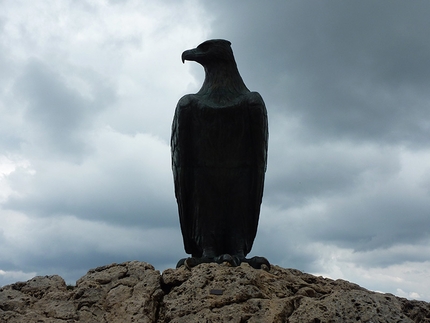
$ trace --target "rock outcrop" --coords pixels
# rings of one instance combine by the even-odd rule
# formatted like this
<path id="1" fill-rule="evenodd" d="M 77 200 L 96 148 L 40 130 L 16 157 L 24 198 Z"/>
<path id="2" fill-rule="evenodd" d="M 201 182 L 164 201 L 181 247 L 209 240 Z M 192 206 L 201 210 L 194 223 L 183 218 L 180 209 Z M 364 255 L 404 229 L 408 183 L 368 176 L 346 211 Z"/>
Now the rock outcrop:
<path id="1" fill-rule="evenodd" d="M 256 270 L 246 264 L 236 267 L 214 264 L 203 264 L 189 270 L 184 267 L 177 269 L 167 269 L 161 274 L 148 263 L 133 261 L 120 264 L 113 264 L 93 269 L 77 281 L 76 286 L 67 286 L 60 276 L 38 276 L 26 282 L 20 282 L 0 288 L 0 322 L 21 323 L 52 323 L 97 322 L 116 323 L 173 322 L 287 322 L 291 323 L 356 322 L 388 323 L 395 322 L 430 322 L 430 303 L 408 300 L 389 294 L 383 294 L 369 291 L 355 284 L 342 280 L 334 280 L 318 277 L 295 270 L 273 266 L 270 271 Z"/>

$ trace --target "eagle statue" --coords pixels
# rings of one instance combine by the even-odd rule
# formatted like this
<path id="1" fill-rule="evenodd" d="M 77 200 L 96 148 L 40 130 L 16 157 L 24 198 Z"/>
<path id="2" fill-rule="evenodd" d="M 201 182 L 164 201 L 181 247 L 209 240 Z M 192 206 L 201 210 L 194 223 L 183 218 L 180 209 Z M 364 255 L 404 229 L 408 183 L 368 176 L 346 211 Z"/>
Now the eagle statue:
<path id="1" fill-rule="evenodd" d="M 263 100 L 259 93 L 249 91 L 239 74 L 229 40 L 215 39 L 206 41 L 195 48 L 182 53 L 182 61 L 195 61 L 204 67 L 205 79 L 201 89 L 195 94 L 189 94 L 182 97 L 177 105 L 172 126 L 171 143 L 172 163 L 175 191 L 185 251 L 193 257 L 181 259 L 177 266 L 185 265 L 190 268 L 202 263 L 214 262 L 221 263 L 226 262 L 236 267 L 245 261 L 255 268 L 270 267 L 268 260 L 263 257 L 244 258 L 251 250 L 256 235 L 263 193 L 264 181 L 267 162 L 268 132 L 267 111 Z"/>

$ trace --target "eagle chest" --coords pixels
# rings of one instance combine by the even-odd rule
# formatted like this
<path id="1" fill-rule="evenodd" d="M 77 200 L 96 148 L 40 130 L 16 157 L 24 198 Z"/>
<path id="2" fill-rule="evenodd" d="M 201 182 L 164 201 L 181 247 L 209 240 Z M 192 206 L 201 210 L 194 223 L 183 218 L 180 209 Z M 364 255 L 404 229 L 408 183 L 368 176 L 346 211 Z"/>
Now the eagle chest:
<path id="1" fill-rule="evenodd" d="M 221 167 L 226 168 L 251 166 L 253 158 L 253 148 L 252 137 L 248 107 L 244 105 L 229 107 L 212 107 L 204 105 L 193 105 L 182 107 L 180 114 L 179 135 L 183 141 L 182 150 L 183 155 L 181 159 L 189 167 Z"/>

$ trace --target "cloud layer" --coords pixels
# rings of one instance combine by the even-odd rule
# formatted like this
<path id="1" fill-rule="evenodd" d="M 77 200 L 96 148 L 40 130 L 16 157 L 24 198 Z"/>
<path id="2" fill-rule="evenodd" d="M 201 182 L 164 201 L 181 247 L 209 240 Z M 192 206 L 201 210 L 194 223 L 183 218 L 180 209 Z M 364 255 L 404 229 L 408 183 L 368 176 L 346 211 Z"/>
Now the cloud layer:
<path id="1" fill-rule="evenodd" d="M 259 230 L 252 254 L 264 255 L 273 263 L 335 278 L 347 279 L 371 289 L 430 301 L 429 268 L 430 150 L 429 65 L 430 46 L 427 40 L 430 29 L 428 2 L 391 1 L 389 6 L 382 2 L 250 1 L 245 4 L 222 0 L 215 4 L 201 1 L 98 1 L 30 3 L 0 3 L 0 136 L 0 218 L 0 285 L 29 278 L 35 275 L 60 274 L 71 284 L 91 267 L 133 259 L 151 262 L 160 270 L 174 266 L 177 260 L 184 256 L 170 169 L 170 127 L 176 102 L 183 94 L 197 92 L 203 79 L 203 69 L 196 63 L 181 64 L 180 53 L 210 38 L 224 38 L 231 41 L 240 72 L 247 86 L 262 95 L 268 108 L 270 129 L 269 162 Z"/>

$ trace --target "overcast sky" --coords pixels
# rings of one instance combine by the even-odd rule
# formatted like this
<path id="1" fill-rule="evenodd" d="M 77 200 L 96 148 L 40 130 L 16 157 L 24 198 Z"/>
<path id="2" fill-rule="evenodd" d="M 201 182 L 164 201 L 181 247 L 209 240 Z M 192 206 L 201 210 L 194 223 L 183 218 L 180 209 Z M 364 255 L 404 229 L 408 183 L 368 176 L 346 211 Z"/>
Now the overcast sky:
<path id="1" fill-rule="evenodd" d="M 193 62 L 181 63 L 181 53 L 208 39 L 223 38 L 231 41 L 239 70 L 248 88 L 261 94 L 268 108 L 270 137 L 268 166 L 259 230 L 250 255 L 265 256 L 274 264 L 336 279 L 346 279 L 372 290 L 394 293 L 399 296 L 430 301 L 430 41 L 430 1 L 423 1 L 227 1 L 169 0 L 19 1 L 0 1 L 0 286 L 38 275 L 60 274 L 71 285 L 91 268 L 115 262 L 138 260 L 149 262 L 162 272 L 185 256 L 174 194 L 170 156 L 170 131 L 175 106 L 181 96 L 199 91 L 204 75 L 201 66 Z"/>

